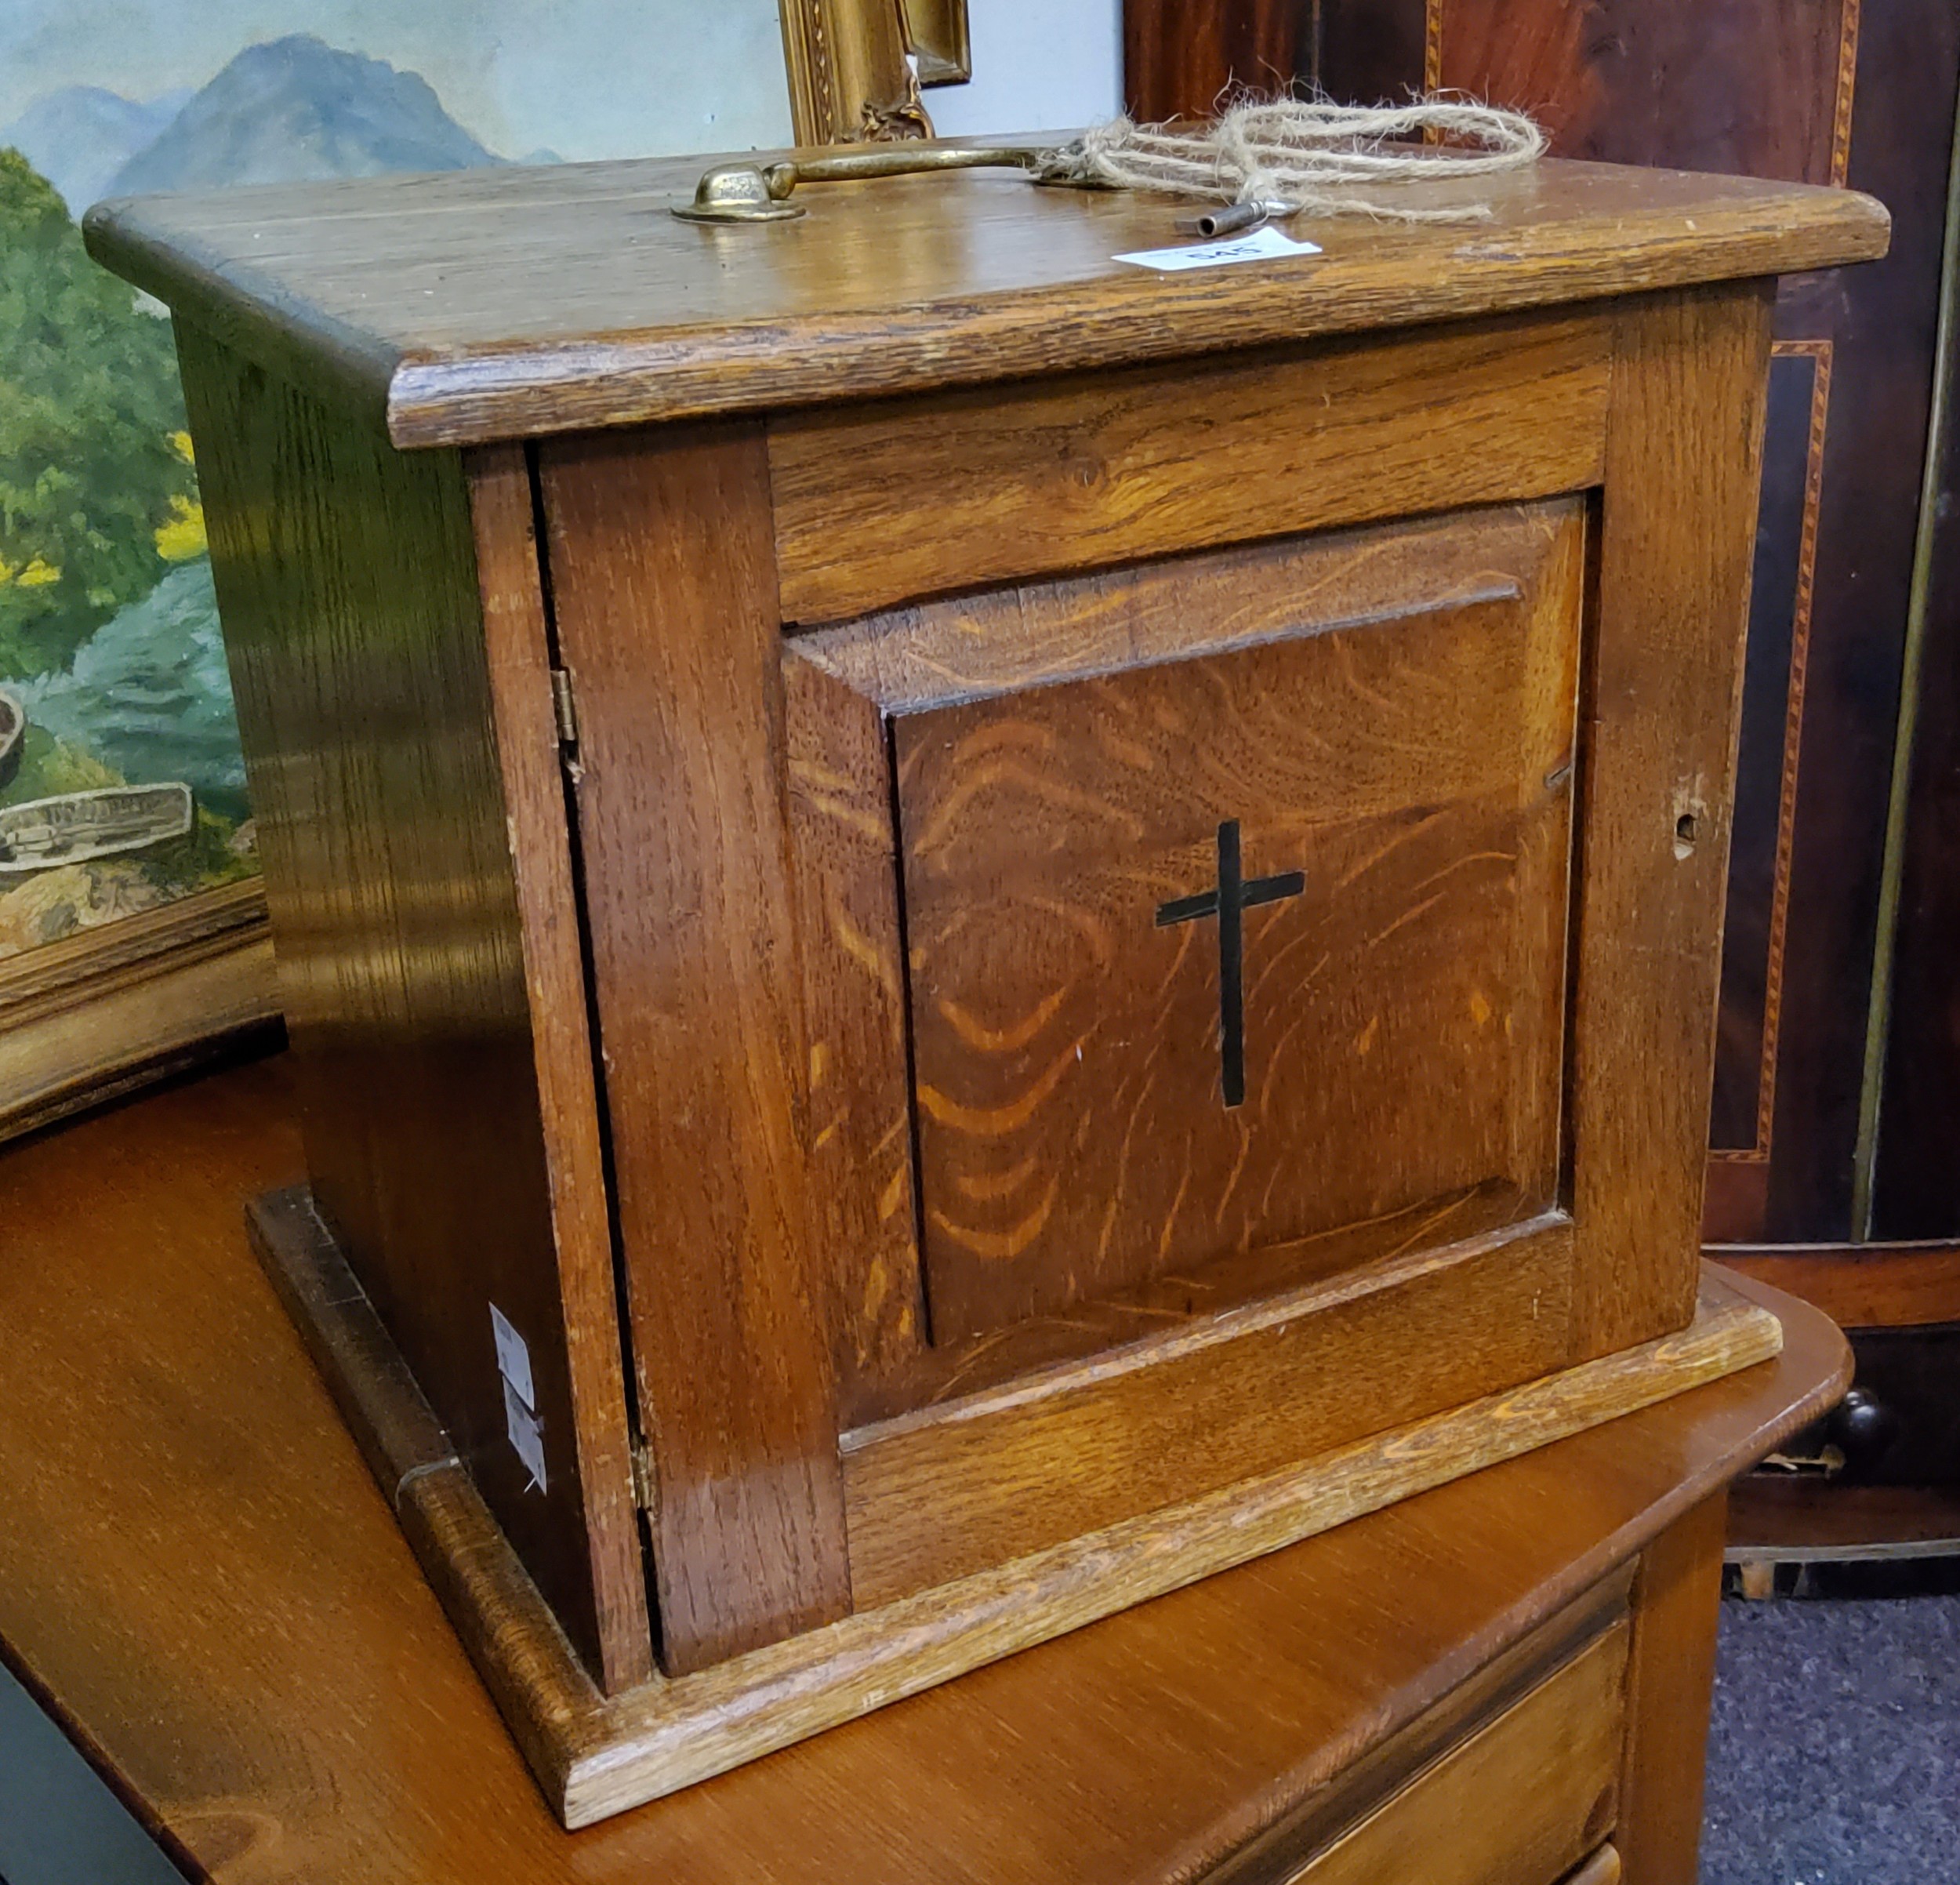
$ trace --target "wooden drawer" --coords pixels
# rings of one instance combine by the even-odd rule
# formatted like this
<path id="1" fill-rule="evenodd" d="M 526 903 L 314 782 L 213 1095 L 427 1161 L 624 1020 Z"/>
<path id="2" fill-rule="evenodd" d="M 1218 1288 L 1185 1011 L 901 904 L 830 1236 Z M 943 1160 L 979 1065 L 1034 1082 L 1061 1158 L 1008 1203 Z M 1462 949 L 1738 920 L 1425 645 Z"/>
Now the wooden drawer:
<path id="1" fill-rule="evenodd" d="M 1617 1819 L 1630 1626 L 1619 1622 L 1526 1694 L 1441 1755 L 1380 1805 L 1297 1865 L 1262 1875 L 1284 1885 L 1552 1885 L 1574 1874 L 1587 1885 L 1617 1876 L 1617 1863 L 1597 1853 Z"/>

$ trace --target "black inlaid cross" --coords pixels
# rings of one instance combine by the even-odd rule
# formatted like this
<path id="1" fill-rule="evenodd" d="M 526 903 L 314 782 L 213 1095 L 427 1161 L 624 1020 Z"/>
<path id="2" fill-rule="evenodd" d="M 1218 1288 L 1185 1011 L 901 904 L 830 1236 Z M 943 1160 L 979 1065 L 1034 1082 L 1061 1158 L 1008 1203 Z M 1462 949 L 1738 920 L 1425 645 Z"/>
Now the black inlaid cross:
<path id="1" fill-rule="evenodd" d="M 1242 1104 L 1244 1095 L 1244 1077 L 1242 912 L 1246 909 L 1299 895 L 1305 888 L 1305 874 L 1299 870 L 1246 881 L 1242 877 L 1240 828 L 1236 819 L 1222 822 L 1217 829 L 1218 887 L 1214 890 L 1163 903 L 1156 910 L 1156 925 L 1163 927 L 1213 916 L 1218 920 L 1220 1011 L 1219 1035 L 1224 1105 L 1229 1108 Z"/>

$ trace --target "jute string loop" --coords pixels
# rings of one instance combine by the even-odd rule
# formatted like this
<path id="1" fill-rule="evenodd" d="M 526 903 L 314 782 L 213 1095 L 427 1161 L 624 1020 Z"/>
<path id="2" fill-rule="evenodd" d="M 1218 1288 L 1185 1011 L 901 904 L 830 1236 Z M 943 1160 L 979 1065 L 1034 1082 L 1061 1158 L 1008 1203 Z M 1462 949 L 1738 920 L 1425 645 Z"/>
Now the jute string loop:
<path id="1" fill-rule="evenodd" d="M 1089 130 L 1069 154 L 1083 176 L 1105 184 L 1257 206 L 1267 216 L 1360 215 L 1406 223 L 1450 222 L 1486 219 L 1492 212 L 1482 202 L 1421 205 L 1381 186 L 1485 175 L 1528 165 L 1544 154 L 1545 137 L 1530 118 L 1518 112 L 1438 96 L 1401 106 L 1346 107 L 1315 100 L 1240 102 L 1207 125 L 1186 130 L 1117 118 Z M 1427 133 L 1444 141 L 1421 143 Z"/>

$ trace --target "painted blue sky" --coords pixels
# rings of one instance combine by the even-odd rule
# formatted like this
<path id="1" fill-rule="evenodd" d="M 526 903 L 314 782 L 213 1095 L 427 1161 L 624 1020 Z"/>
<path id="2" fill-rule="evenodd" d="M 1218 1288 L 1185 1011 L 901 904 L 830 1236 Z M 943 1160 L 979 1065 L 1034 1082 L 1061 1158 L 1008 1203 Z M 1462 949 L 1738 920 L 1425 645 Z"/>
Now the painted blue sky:
<path id="1" fill-rule="evenodd" d="M 98 85 L 136 100 L 201 86 L 245 45 L 299 32 L 418 73 L 434 88 L 450 114 L 495 153 L 514 158 L 545 147 L 569 160 L 752 147 L 790 142 L 781 38 L 774 0 L 0 0 L 0 125 L 9 124 L 40 96 L 67 85 Z"/>

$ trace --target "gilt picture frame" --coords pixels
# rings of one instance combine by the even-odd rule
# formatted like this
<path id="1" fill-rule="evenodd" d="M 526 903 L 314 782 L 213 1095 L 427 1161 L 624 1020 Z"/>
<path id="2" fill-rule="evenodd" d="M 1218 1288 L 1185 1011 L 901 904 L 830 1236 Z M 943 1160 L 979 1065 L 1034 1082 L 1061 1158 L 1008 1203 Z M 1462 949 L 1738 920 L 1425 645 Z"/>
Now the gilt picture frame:
<path id="1" fill-rule="evenodd" d="M 581 0 L 554 13 L 555 64 L 518 56 L 532 20 L 515 0 L 434 0 L 416 27 L 376 26 L 374 9 L 345 0 L 29 0 L 0 26 L 0 294 L 27 313 L 11 335 L 0 319 L 0 1139 L 18 1135 L 210 1056 L 276 1037 L 281 1008 L 267 912 L 169 325 L 82 256 L 78 223 L 89 202 L 144 191 L 412 169 L 930 136 L 919 87 L 968 76 L 965 0 L 731 0 L 706 33 L 680 0 L 646 0 L 643 69 L 618 58 L 594 5 L 586 71 L 556 42 L 579 33 Z M 664 112 L 655 75 L 693 61 L 673 82 Z M 358 99 L 358 124 L 335 117 L 336 100 Z"/>

